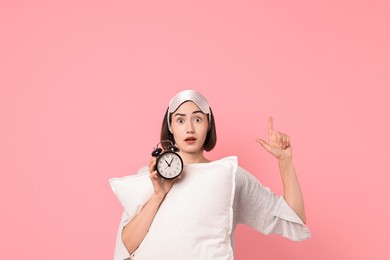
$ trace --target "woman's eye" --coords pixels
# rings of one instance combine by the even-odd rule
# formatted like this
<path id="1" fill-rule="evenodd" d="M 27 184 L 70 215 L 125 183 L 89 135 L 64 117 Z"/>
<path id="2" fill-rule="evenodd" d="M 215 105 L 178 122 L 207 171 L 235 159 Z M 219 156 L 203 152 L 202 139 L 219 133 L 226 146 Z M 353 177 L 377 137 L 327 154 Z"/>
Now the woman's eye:
<path id="1" fill-rule="evenodd" d="M 177 123 L 182 124 L 184 123 L 184 120 L 179 118 L 178 120 L 177 118 Z"/>
<path id="2" fill-rule="evenodd" d="M 202 121 L 203 120 L 199 117 L 198 117 L 193 120 L 197 123 L 201 123 Z"/>

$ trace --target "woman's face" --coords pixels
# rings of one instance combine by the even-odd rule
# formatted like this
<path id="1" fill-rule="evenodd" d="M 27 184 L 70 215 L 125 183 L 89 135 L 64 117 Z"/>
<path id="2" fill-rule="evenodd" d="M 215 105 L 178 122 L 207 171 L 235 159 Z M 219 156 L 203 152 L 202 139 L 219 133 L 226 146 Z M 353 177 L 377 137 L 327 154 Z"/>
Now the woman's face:
<path id="1" fill-rule="evenodd" d="M 203 113 L 200 109 L 194 102 L 188 101 L 181 104 L 177 110 L 172 114 L 171 121 L 171 132 L 173 133 L 176 145 L 182 152 L 187 153 L 196 153 L 203 150 L 203 146 L 207 135 L 208 129 L 208 115 Z"/>

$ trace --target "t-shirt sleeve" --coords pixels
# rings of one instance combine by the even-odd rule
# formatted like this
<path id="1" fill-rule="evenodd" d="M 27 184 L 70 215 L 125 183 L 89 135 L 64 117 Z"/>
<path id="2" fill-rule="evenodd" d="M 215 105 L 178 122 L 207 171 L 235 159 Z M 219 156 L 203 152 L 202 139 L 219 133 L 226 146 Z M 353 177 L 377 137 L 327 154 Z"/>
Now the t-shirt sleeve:
<path id="1" fill-rule="evenodd" d="M 287 203 L 282 196 L 277 196 L 267 187 L 263 185 L 252 175 L 241 167 L 238 167 L 236 177 L 236 188 L 234 204 L 234 224 L 245 224 L 262 233 L 267 234 L 278 234 L 294 241 L 301 241 L 307 239 L 312 235 L 308 228 Z"/>
<path id="2" fill-rule="evenodd" d="M 130 220 L 128 216 L 124 210 L 123 212 L 120 223 L 118 229 L 115 246 L 114 253 L 114 260 L 126 260 L 130 259 L 130 255 L 124 244 L 122 240 L 122 231 L 124 227 Z"/>

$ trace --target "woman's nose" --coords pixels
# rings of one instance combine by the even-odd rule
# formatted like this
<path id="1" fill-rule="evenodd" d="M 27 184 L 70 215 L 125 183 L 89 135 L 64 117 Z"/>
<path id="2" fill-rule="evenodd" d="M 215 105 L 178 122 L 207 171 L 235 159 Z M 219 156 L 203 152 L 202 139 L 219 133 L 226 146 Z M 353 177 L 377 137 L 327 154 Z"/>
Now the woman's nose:
<path id="1" fill-rule="evenodd" d="M 194 133 L 194 129 L 192 123 L 188 123 L 187 126 L 187 133 Z"/>

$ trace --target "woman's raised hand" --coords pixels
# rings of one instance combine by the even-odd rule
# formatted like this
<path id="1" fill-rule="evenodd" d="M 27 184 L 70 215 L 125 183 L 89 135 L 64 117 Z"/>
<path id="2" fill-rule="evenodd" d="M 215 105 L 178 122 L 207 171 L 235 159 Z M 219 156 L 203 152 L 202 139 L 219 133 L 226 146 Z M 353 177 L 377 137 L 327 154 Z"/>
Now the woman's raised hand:
<path id="1" fill-rule="evenodd" d="M 268 117 L 268 142 L 263 140 L 264 139 L 257 139 L 256 141 L 264 147 L 265 149 L 279 160 L 290 159 L 292 158 L 292 150 L 290 142 L 290 138 L 287 134 L 279 132 L 274 131 L 273 126 L 273 121 L 272 117 Z"/>

